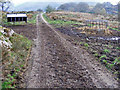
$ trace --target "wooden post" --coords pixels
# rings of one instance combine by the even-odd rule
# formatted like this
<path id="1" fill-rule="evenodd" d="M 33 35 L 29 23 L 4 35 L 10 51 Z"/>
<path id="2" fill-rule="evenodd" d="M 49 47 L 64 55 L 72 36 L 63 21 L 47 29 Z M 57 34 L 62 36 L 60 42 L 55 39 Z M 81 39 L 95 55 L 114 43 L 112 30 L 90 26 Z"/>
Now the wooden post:
<path id="1" fill-rule="evenodd" d="M 23 22 L 23 18 L 22 16 L 22 20 Z"/>
<path id="2" fill-rule="evenodd" d="M 12 21 L 12 16 L 11 18 L 11 23 Z"/>
<path id="3" fill-rule="evenodd" d="M 26 18 L 26 24 L 27 22 L 27 16 Z"/>
<path id="4" fill-rule="evenodd" d="M 20 21 L 20 17 L 18 17 L 18 21 Z"/>
<path id="5" fill-rule="evenodd" d="M 15 23 L 16 21 L 16 16 L 15 18 Z"/>

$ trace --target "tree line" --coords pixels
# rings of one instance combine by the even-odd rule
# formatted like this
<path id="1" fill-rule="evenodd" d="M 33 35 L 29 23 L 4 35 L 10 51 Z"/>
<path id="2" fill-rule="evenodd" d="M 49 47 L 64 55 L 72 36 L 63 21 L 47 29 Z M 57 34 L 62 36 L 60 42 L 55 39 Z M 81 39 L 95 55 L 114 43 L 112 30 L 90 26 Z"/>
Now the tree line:
<path id="1" fill-rule="evenodd" d="M 75 3 L 66 3 L 61 5 L 58 9 L 59 10 L 69 11 L 78 12 L 85 12 L 89 13 L 104 14 L 117 14 L 118 9 L 118 5 L 113 5 L 109 2 L 102 3 L 98 3 L 94 6 L 90 6 L 87 4 L 89 3 L 81 2 L 77 4 Z"/>

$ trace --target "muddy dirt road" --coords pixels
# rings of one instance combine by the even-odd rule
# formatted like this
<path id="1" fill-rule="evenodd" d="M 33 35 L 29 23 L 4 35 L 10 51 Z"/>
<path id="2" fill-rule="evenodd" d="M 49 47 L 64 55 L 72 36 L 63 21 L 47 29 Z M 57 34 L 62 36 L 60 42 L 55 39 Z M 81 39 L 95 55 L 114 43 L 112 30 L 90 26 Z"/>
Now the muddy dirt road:
<path id="1" fill-rule="evenodd" d="M 36 22 L 37 30 L 36 28 L 37 35 L 35 40 L 35 44 L 32 50 L 31 57 L 32 61 L 33 59 L 32 69 L 31 69 L 27 84 L 27 87 L 30 88 L 52 88 L 56 87 L 61 88 L 79 88 L 86 87 L 93 88 L 91 87 L 108 88 L 117 88 L 118 86 L 118 82 L 115 80 L 114 79 L 112 75 L 106 68 L 96 61 L 96 59 L 83 49 L 81 47 L 77 47 L 73 45 L 68 41 L 66 40 L 66 36 L 57 31 L 50 25 L 45 21 L 41 14 L 37 16 L 37 24 Z"/>

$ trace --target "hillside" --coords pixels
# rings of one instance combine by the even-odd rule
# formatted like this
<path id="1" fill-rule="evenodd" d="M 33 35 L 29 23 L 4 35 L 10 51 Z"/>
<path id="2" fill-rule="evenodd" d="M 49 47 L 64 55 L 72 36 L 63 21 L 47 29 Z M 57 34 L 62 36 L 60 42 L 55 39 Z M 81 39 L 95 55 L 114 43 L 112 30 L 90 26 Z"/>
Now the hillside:
<path id="1" fill-rule="evenodd" d="M 59 7 L 57 8 L 60 10 L 70 11 L 81 12 L 87 12 L 101 14 L 106 14 L 104 13 L 111 14 L 117 14 L 118 12 L 118 5 L 113 5 L 109 2 L 99 3 L 90 2 L 92 3 L 88 2 L 81 2 L 77 3 L 67 3 L 63 4 Z"/>
<path id="2" fill-rule="evenodd" d="M 60 6 L 61 4 L 62 3 L 50 2 L 28 2 L 24 3 L 20 5 L 15 7 L 14 10 L 17 11 L 29 11 L 33 10 L 34 11 L 38 9 L 40 9 L 45 10 L 48 5 L 53 6 L 51 7 L 56 8 Z"/>
<path id="3" fill-rule="evenodd" d="M 34 11 L 38 9 L 42 9 L 45 10 L 45 8 L 49 5 L 50 5 L 55 8 L 58 8 L 61 4 L 62 6 L 63 2 L 28 2 L 24 3 L 15 7 L 11 8 L 10 12 L 11 10 L 20 11 L 29 11 L 33 10 Z M 88 2 L 88 5 L 93 6 L 94 6 L 98 3 L 96 2 Z M 77 2 L 73 2 L 76 4 L 77 4 Z"/>

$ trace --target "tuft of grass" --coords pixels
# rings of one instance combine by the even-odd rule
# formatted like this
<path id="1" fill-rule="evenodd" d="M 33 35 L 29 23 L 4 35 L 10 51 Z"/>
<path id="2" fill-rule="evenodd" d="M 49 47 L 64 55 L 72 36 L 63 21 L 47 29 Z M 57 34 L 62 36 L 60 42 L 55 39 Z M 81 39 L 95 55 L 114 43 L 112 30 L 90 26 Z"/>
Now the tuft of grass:
<path id="1" fill-rule="evenodd" d="M 107 64 L 107 60 L 103 60 L 104 63 Z"/>
<path id="2" fill-rule="evenodd" d="M 118 58 L 117 58 L 112 62 L 115 66 L 115 64 L 120 64 L 120 57 Z"/>
<path id="3" fill-rule="evenodd" d="M 15 85 L 12 86 L 12 84 L 17 80 L 13 79 L 15 78 L 15 76 L 11 76 L 9 73 L 7 76 L 8 77 L 5 82 L 2 83 L 2 88 L 15 88 Z"/>
<path id="4" fill-rule="evenodd" d="M 110 53 L 111 52 L 107 49 L 104 49 L 105 54 L 106 53 Z"/>
<path id="5" fill-rule="evenodd" d="M 120 47 L 116 47 L 116 49 L 120 50 Z"/>
<path id="6" fill-rule="evenodd" d="M 86 43 L 84 43 L 85 48 L 86 47 L 88 47 L 90 46 Z"/>
<path id="7" fill-rule="evenodd" d="M 97 53 L 95 53 L 94 56 L 96 57 L 100 54 Z"/>
<path id="8" fill-rule="evenodd" d="M 82 43 L 84 42 L 80 42 L 80 45 L 84 44 Z"/>
<path id="9" fill-rule="evenodd" d="M 114 66 L 114 64 L 110 64 L 108 62 L 106 66 L 109 68 L 107 69 L 112 69 Z"/>
<path id="10" fill-rule="evenodd" d="M 105 55 L 103 55 L 98 59 L 107 58 L 107 56 Z"/>

